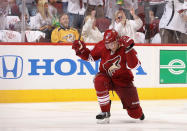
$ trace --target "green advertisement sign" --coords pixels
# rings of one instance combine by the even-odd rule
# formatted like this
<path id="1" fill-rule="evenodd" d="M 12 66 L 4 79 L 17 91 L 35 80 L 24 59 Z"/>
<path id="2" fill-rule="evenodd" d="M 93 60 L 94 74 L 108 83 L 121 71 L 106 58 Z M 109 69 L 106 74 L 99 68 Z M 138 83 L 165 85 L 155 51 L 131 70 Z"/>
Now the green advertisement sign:
<path id="1" fill-rule="evenodd" d="M 160 53 L 160 84 L 175 84 L 180 83 L 187 84 L 187 50 L 161 50 Z"/>

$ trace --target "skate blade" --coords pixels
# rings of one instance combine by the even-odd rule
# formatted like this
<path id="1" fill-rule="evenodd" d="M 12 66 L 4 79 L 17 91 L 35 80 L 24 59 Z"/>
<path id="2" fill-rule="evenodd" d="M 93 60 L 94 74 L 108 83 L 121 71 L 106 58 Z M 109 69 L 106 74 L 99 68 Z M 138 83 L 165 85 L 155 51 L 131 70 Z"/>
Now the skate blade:
<path id="1" fill-rule="evenodd" d="M 106 119 L 99 119 L 97 120 L 97 124 L 109 124 L 110 123 L 110 119 L 108 118 L 104 118 Z"/>

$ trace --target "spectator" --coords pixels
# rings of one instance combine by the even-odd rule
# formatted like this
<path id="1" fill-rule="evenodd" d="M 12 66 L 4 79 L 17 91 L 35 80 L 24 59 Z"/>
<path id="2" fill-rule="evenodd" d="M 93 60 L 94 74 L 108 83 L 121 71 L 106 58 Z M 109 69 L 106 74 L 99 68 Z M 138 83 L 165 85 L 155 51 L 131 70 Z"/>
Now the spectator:
<path id="1" fill-rule="evenodd" d="M 7 17 L 8 12 L 6 8 L 8 3 L 4 1 L 2 1 L 0 5 L 0 22 L 1 20 L 0 25 L 0 30 L 4 30 L 6 26 L 7 21 L 6 17 L 7 19 L 6 15 Z"/>
<path id="2" fill-rule="evenodd" d="M 184 18 L 187 16 L 187 14 L 182 11 L 187 9 L 187 6 L 185 6 L 186 1 L 184 2 L 180 0 L 171 0 L 167 2 L 165 7 L 165 11 L 160 21 L 159 25 L 161 38 L 161 42 L 164 43 L 187 43 L 187 37 L 186 30 L 187 32 L 186 22 Z"/>
<path id="3" fill-rule="evenodd" d="M 21 13 L 20 13 L 18 8 L 15 2 L 15 0 L 9 0 L 7 1 L 2 1 L 0 5 L 0 29 L 13 29 L 14 27 L 13 25 L 18 21 L 20 20 L 19 17 Z"/>
<path id="4" fill-rule="evenodd" d="M 182 33 L 181 38 L 182 36 L 181 43 L 187 43 L 187 0 L 184 0 L 184 3 L 182 9 L 178 11 L 179 13 L 182 18 L 182 19 L 185 23 L 185 28 L 186 32 L 184 33 Z"/>
<path id="5" fill-rule="evenodd" d="M 48 10 L 50 14 L 53 18 L 56 18 L 57 16 L 57 10 L 53 5 L 54 2 L 55 4 L 56 0 L 48 0 Z"/>
<path id="6" fill-rule="evenodd" d="M 110 29 L 114 29 L 118 32 L 120 36 L 124 36 L 122 35 L 128 36 L 133 39 L 134 39 L 135 43 L 144 43 L 145 39 L 145 35 L 142 33 L 136 31 L 139 30 L 143 25 L 143 23 L 141 19 L 135 14 L 135 10 L 132 8 L 130 11 L 131 15 L 133 16 L 134 20 L 130 20 L 126 19 L 125 12 L 124 14 L 123 10 L 118 10 L 115 15 L 115 18 L 109 28 Z"/>
<path id="7" fill-rule="evenodd" d="M 146 30 L 145 25 L 144 27 L 145 31 L 145 35 L 146 43 L 161 43 L 161 42 L 160 38 L 161 40 L 159 33 L 159 21 L 161 21 L 154 16 L 154 12 L 150 10 L 149 13 L 149 22 L 150 22 L 148 26 L 150 27 L 148 29 L 150 30 Z"/>
<path id="8" fill-rule="evenodd" d="M 111 23 L 111 20 L 109 18 L 103 17 L 104 18 L 101 17 L 99 18 L 97 18 L 96 21 L 96 25 L 100 32 L 102 32 L 102 33 L 106 31 L 109 27 Z"/>
<path id="9" fill-rule="evenodd" d="M 67 13 L 66 14 L 68 13 L 67 9 L 68 5 L 68 0 L 61 0 L 62 2 L 62 9 L 63 13 Z"/>
<path id="10" fill-rule="evenodd" d="M 27 17 L 28 15 L 30 20 L 30 16 L 35 16 L 37 12 L 36 0 L 25 0 L 26 9 Z M 22 4 L 22 0 L 16 0 L 16 4 L 18 5 L 20 13 L 21 12 L 22 12 L 23 5 Z M 39 1 L 41 0 L 37 0 Z"/>
<path id="11" fill-rule="evenodd" d="M 39 0 L 38 3 L 38 12 L 35 17 L 35 24 L 33 28 L 41 31 L 45 33 L 46 35 L 46 39 L 48 39 L 49 40 L 51 35 L 52 27 L 52 17 L 50 13 L 49 14 L 48 5 L 48 1 L 46 0 Z"/>
<path id="12" fill-rule="evenodd" d="M 149 4 L 150 2 L 150 10 L 152 10 L 154 14 L 155 17 L 159 19 L 162 17 L 164 11 L 165 1 L 166 0 L 150 0 Z"/>
<path id="13" fill-rule="evenodd" d="M 62 8 L 62 3 L 56 0 L 48 0 L 49 4 L 52 5 L 55 9 L 56 7 L 57 13 L 57 14 L 61 15 L 63 13 Z"/>
<path id="14" fill-rule="evenodd" d="M 187 0 L 185 0 L 182 9 L 178 11 L 179 13 L 182 16 L 182 18 L 184 21 L 187 22 Z M 187 24 L 187 23 L 186 23 Z"/>
<path id="15" fill-rule="evenodd" d="M 95 16 L 96 12 L 94 9 L 91 13 L 91 15 L 87 16 L 85 22 L 84 27 L 83 25 L 82 36 L 83 38 L 86 43 L 96 43 L 102 40 L 103 39 L 103 35 L 102 34 L 96 26 L 96 20 Z"/>
<path id="16" fill-rule="evenodd" d="M 88 5 L 86 13 L 86 15 L 90 15 L 92 10 L 96 10 L 97 14 L 96 12 L 96 18 L 104 17 L 104 4 L 103 0 L 88 0 Z"/>
<path id="17" fill-rule="evenodd" d="M 131 19 L 133 19 L 133 17 L 130 12 L 129 12 L 131 8 L 134 8 L 136 11 L 138 8 L 138 1 L 136 0 L 117 0 L 116 3 L 118 5 L 118 9 L 122 9 L 125 13 L 126 18 L 130 20 Z"/>
<path id="18" fill-rule="evenodd" d="M 70 26 L 75 28 L 80 29 L 83 23 L 84 16 L 85 10 L 84 4 L 83 4 L 82 0 L 68 0 L 68 10 L 67 8 L 69 15 L 70 22 L 69 20 L 69 22 Z"/>
<path id="19" fill-rule="evenodd" d="M 62 14 L 62 16 L 60 18 L 60 27 L 55 28 L 52 32 L 51 38 L 51 42 L 56 43 L 72 42 L 75 40 L 78 40 L 79 38 L 79 34 L 77 30 L 78 29 L 70 28 L 69 25 L 69 16 L 66 14 Z"/>
<path id="20" fill-rule="evenodd" d="M 23 13 L 20 17 L 20 20 L 22 21 L 18 21 L 18 22 L 14 24 L 14 30 L 18 32 L 22 33 L 22 26 L 25 30 L 25 35 L 24 33 L 25 37 L 25 41 L 28 42 L 41 42 L 40 40 L 44 39 L 45 37 L 45 33 L 44 33 L 40 31 L 32 31 L 31 28 L 30 23 L 29 23 L 27 14 L 25 12 L 25 26 L 23 27 L 24 22 L 23 22 L 22 18 L 24 17 L 22 17 Z"/>
<path id="21" fill-rule="evenodd" d="M 6 26 L 6 17 L 4 15 L 0 15 L 0 22 L 1 20 L 0 25 L 0 30 L 4 30 Z"/>
<path id="22" fill-rule="evenodd" d="M 56 0 L 48 0 L 49 4 L 48 2 L 48 10 L 50 14 L 52 17 L 52 26 L 55 27 L 59 27 L 60 26 L 59 21 L 59 19 L 58 18 L 60 13 L 58 12 L 56 7 L 54 7 L 54 3 L 56 3 Z"/>
<path id="23" fill-rule="evenodd" d="M 20 15 L 20 19 L 21 21 L 16 22 L 14 25 L 14 30 L 16 31 L 21 32 L 21 28 L 23 23 L 22 19 L 22 15 Z M 31 28 L 31 26 L 30 26 L 27 14 L 25 12 L 25 28 L 26 30 L 30 30 Z"/>
<path id="24" fill-rule="evenodd" d="M 7 9 L 9 17 L 10 16 L 20 16 L 21 12 L 20 14 L 19 8 L 16 4 L 16 1 L 14 0 L 8 0 L 8 4 Z"/>
<path id="25" fill-rule="evenodd" d="M 109 18 L 110 20 L 114 19 L 114 15 L 117 10 L 119 9 L 116 3 L 116 0 L 105 0 L 105 8 L 104 9 L 105 17 Z"/>

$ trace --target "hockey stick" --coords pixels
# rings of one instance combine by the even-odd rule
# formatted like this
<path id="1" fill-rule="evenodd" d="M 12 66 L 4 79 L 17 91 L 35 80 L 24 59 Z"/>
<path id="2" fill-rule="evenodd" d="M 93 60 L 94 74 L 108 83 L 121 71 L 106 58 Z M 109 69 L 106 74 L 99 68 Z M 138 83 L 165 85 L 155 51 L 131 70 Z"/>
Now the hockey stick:
<path id="1" fill-rule="evenodd" d="M 83 23 L 82 21 L 81 26 L 79 32 L 79 36 L 78 40 L 82 39 L 81 38 L 83 26 L 85 22 L 86 14 L 88 6 L 88 1 L 90 0 L 87 0 L 87 2 L 85 8 L 85 12 L 83 16 Z"/>

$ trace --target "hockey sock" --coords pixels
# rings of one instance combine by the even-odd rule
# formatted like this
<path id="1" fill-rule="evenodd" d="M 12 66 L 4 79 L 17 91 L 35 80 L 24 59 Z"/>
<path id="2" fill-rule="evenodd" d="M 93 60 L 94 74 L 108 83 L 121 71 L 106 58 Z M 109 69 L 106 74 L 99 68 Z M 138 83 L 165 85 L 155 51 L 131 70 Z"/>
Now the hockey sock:
<path id="1" fill-rule="evenodd" d="M 102 112 L 110 112 L 110 98 L 109 93 L 110 79 L 105 75 L 100 73 L 98 74 L 97 74 L 94 80 L 94 83 L 97 96 L 100 107 Z"/>
<path id="2" fill-rule="evenodd" d="M 97 92 L 97 96 L 100 107 L 102 112 L 110 112 L 110 101 L 109 92 L 108 91 L 104 91 L 102 92 Z"/>

